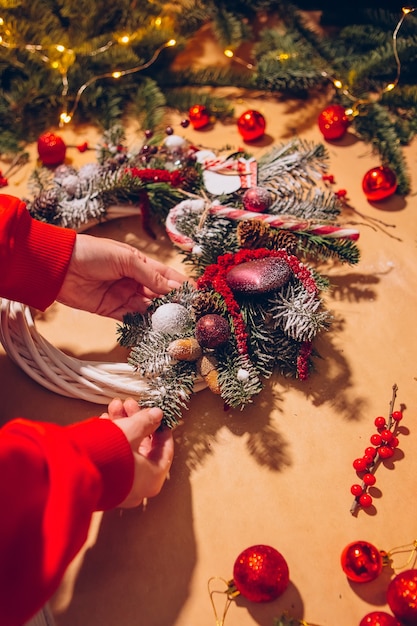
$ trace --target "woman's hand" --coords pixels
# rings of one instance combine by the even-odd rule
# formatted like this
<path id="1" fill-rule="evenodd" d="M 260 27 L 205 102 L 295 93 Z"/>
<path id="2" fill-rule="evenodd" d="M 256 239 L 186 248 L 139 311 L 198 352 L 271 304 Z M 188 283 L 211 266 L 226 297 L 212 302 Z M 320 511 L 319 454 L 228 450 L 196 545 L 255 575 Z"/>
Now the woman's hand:
<path id="1" fill-rule="evenodd" d="M 88 235 L 78 234 L 67 273 L 57 299 L 60 302 L 71 307 L 84 310 L 121 321 L 124 315 L 130 312 L 145 312 L 152 299 L 159 297 L 178 287 L 186 280 L 186 276 L 167 266 L 142 254 L 139 250 L 127 244 L 109 239 L 100 238 Z"/>
<path id="2" fill-rule="evenodd" d="M 116 397 L 110 402 L 107 413 L 103 413 L 101 417 L 113 420 L 116 425 L 123 431 L 131 446 L 135 464 L 134 477 L 132 488 L 126 499 L 119 506 L 123 508 L 129 508 L 137 506 L 146 498 L 155 496 L 159 493 L 167 477 L 172 463 L 174 452 L 174 444 L 172 432 L 169 428 L 157 430 L 161 424 L 163 413 L 159 408 L 150 408 L 140 409 L 137 402 L 132 397 L 123 402 Z"/>

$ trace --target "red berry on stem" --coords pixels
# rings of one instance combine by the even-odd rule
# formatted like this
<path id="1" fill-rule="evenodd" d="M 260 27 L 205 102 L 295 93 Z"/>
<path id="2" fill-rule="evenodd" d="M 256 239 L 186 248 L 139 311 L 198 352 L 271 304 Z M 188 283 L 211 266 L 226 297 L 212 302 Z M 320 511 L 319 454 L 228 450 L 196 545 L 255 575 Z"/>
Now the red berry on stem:
<path id="1" fill-rule="evenodd" d="M 384 417 L 380 416 L 375 418 L 374 423 L 377 428 L 384 428 L 386 425 L 386 421 Z"/>
<path id="2" fill-rule="evenodd" d="M 362 478 L 363 481 L 365 485 L 370 486 L 374 485 L 376 482 L 376 478 L 374 474 L 370 473 L 366 473 Z"/>
<path id="3" fill-rule="evenodd" d="M 362 458 L 358 458 L 353 461 L 353 466 L 355 470 L 359 472 L 364 471 L 367 469 L 367 463 L 366 459 Z"/>
<path id="4" fill-rule="evenodd" d="M 380 446 L 378 450 L 379 455 L 382 459 L 386 459 L 391 458 L 394 454 L 394 450 L 389 446 Z"/>
<path id="5" fill-rule="evenodd" d="M 359 504 L 364 508 L 368 508 L 372 505 L 373 501 L 372 498 L 369 494 L 365 493 L 359 497 Z"/>
<path id="6" fill-rule="evenodd" d="M 383 441 L 387 443 L 391 441 L 393 437 L 393 435 L 391 431 L 387 429 L 385 429 L 380 432 L 381 438 L 382 436 Z"/>
<path id="7" fill-rule="evenodd" d="M 378 434 L 373 434 L 370 438 L 370 442 L 375 446 L 380 446 L 382 442 L 382 437 Z"/>
<path id="8" fill-rule="evenodd" d="M 391 448 L 395 448 L 398 447 L 399 443 L 399 439 L 395 436 L 394 435 L 389 443 L 389 444 Z"/>
<path id="9" fill-rule="evenodd" d="M 365 454 L 368 458 L 368 456 L 374 459 L 377 454 L 377 449 L 373 447 L 367 447 L 365 450 Z"/>
<path id="10" fill-rule="evenodd" d="M 360 496 L 363 492 L 363 489 L 361 485 L 357 484 L 353 484 L 351 487 L 351 493 L 356 497 Z"/>
<path id="11" fill-rule="evenodd" d="M 403 415 L 401 411 L 394 411 L 391 415 L 391 416 L 393 420 L 398 421 L 402 420 L 403 416 Z"/>

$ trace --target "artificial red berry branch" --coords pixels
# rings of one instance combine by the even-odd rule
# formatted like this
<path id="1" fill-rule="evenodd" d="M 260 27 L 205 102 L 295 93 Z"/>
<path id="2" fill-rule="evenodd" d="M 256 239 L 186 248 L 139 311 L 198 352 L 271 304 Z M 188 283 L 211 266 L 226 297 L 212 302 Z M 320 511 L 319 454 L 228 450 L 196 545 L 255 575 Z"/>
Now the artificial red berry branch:
<path id="1" fill-rule="evenodd" d="M 393 456 L 396 448 L 398 447 L 399 441 L 396 435 L 398 431 L 398 425 L 403 416 L 402 411 L 394 411 L 395 402 L 398 386 L 394 383 L 393 388 L 392 398 L 390 403 L 388 420 L 381 416 L 375 418 L 374 423 L 378 432 L 374 434 L 369 438 L 372 445 L 366 448 L 363 456 L 358 458 L 353 461 L 353 466 L 361 480 L 361 484 L 353 484 L 351 488 L 351 492 L 355 497 L 352 505 L 350 511 L 353 516 L 359 507 L 368 508 L 373 504 L 372 496 L 368 492 L 368 488 L 374 485 L 376 481 L 375 474 L 377 468 L 381 462 Z"/>

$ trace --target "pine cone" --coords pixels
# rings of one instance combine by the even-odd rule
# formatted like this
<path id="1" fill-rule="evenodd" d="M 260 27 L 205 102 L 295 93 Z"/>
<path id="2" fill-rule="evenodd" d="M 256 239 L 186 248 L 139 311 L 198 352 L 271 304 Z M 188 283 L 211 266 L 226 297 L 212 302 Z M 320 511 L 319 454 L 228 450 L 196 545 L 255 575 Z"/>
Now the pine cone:
<path id="1" fill-rule="evenodd" d="M 297 250 L 299 241 L 297 235 L 287 230 L 281 229 L 271 229 L 270 235 L 269 246 L 275 249 L 284 249 L 290 254 L 295 254 Z"/>
<path id="2" fill-rule="evenodd" d="M 57 209 L 59 202 L 57 194 L 54 189 L 48 189 L 50 190 L 43 191 L 28 205 L 28 209 L 31 215 L 40 221 L 52 223 L 57 219 Z"/>
<path id="3" fill-rule="evenodd" d="M 245 220 L 238 223 L 237 230 L 237 237 L 239 245 L 242 248 L 253 249 L 265 247 L 269 239 L 270 225 L 260 220 L 254 219 L 256 220 Z"/>
<path id="4" fill-rule="evenodd" d="M 192 302 L 192 306 L 195 317 L 197 319 L 201 318 L 203 315 L 210 314 L 214 313 L 222 315 L 224 312 L 224 305 L 220 302 L 218 297 L 215 293 L 209 292 L 204 292 L 202 291 L 197 293 Z"/>

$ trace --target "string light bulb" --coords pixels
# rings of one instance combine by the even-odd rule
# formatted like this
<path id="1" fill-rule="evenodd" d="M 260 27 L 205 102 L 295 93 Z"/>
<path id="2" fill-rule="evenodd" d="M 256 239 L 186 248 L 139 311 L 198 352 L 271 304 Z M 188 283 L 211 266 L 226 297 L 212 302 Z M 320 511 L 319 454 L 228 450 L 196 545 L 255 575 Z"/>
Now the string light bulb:
<path id="1" fill-rule="evenodd" d="M 237 57 L 231 49 L 225 49 L 223 53 L 227 57 L 234 60 L 234 61 L 247 68 L 248 69 L 252 70 L 254 69 L 254 65 L 245 61 L 241 58 Z"/>
<path id="2" fill-rule="evenodd" d="M 10 40 L 12 36 L 10 30 L 5 27 L 4 19 L 0 16 L 0 27 L 3 27 L 3 32 L 0 36 L 0 46 L 9 49 L 22 49 L 37 56 L 41 60 L 60 73 L 62 86 L 61 97 L 65 99 L 68 95 L 69 90 L 68 73 L 69 68 L 74 64 L 77 56 L 75 51 L 59 43 L 48 46 L 37 44 L 27 44 L 19 45 Z M 105 78 L 111 78 L 115 79 L 144 70 L 154 63 L 161 52 L 164 48 L 176 45 L 176 39 L 170 39 L 157 48 L 149 61 L 126 70 L 114 70 L 92 77 L 80 86 L 76 94 L 73 106 L 71 111 L 63 110 L 59 117 L 59 127 L 70 123 L 77 108 L 82 94 L 93 82 Z M 93 50 L 86 52 L 78 52 L 81 56 L 94 57 L 105 52 L 116 43 L 125 46 L 130 44 L 135 38 L 135 33 L 130 34 L 125 33 L 118 35 L 114 34 L 112 39 L 103 45 Z M 163 19 L 157 18 L 154 22 L 155 26 L 160 27 Z M 6 34 L 8 41 L 4 38 Z"/>

